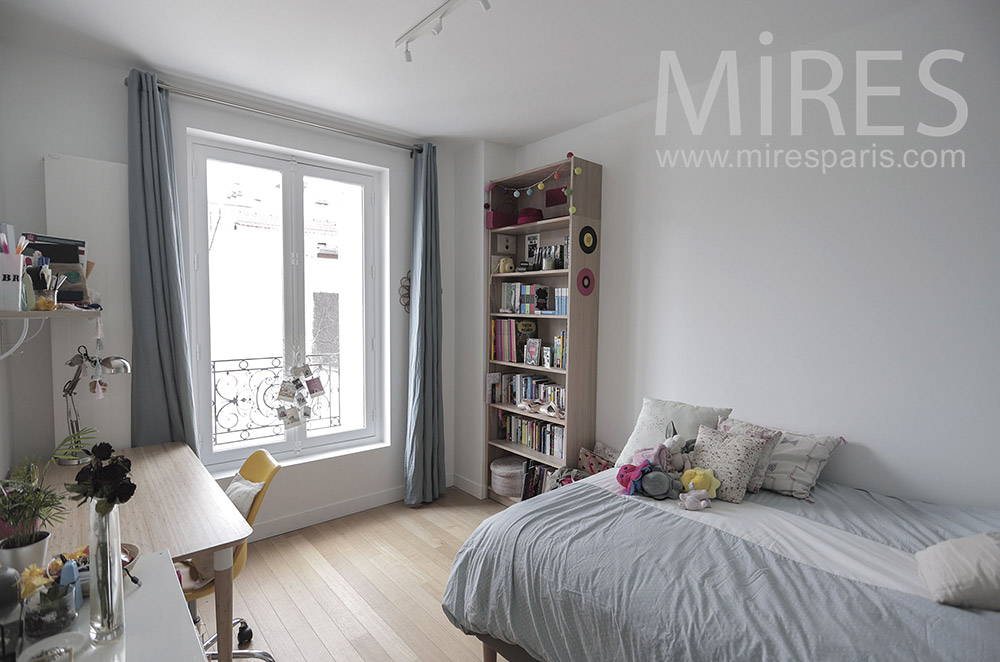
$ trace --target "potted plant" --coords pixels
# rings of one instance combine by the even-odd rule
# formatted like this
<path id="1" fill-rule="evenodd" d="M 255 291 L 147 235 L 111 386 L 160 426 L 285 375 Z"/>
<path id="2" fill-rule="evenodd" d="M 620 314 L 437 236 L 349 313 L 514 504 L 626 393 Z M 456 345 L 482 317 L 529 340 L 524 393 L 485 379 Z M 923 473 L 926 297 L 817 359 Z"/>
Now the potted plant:
<path id="1" fill-rule="evenodd" d="M 12 468 L 9 478 L 0 482 L 0 519 L 6 536 L 0 542 L 0 562 L 3 566 L 15 568 L 19 573 L 32 564 L 45 567 L 49 532 L 45 529 L 51 525 L 62 521 L 66 512 L 62 493 L 45 484 L 45 476 L 48 466 L 57 459 L 67 457 L 83 448 L 86 441 L 93 439 L 94 430 L 88 428 L 66 437 L 56 449 L 52 456 L 42 462 L 25 461 Z"/>

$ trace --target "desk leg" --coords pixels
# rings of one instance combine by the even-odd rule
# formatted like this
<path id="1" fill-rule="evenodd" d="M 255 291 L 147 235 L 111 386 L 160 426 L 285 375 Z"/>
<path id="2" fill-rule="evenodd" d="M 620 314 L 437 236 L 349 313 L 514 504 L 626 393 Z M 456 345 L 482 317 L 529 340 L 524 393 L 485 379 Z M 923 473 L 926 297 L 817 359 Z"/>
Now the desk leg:
<path id="1" fill-rule="evenodd" d="M 214 572 L 216 625 L 218 636 L 217 642 L 218 658 L 219 662 L 232 662 L 233 656 L 232 616 L 233 608 L 233 548 L 228 548 L 214 552 Z"/>

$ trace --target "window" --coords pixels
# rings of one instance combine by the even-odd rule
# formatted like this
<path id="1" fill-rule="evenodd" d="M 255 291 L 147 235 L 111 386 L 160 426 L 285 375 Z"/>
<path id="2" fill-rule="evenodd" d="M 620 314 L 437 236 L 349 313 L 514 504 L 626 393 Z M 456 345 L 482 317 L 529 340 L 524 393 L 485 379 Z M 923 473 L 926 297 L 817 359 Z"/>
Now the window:
<path id="1" fill-rule="evenodd" d="M 195 364 L 202 458 L 207 465 L 238 463 L 255 448 L 265 446 L 277 456 L 371 443 L 376 434 L 377 312 L 376 294 L 377 188 L 373 173 L 281 155 L 197 143 L 193 144 L 193 238 L 195 246 Z M 292 368 L 305 364 L 320 381 L 323 392 L 307 396 L 302 405 L 278 399 L 282 381 L 293 379 Z M 302 424 L 287 428 L 278 414 L 281 407 L 300 416 Z"/>

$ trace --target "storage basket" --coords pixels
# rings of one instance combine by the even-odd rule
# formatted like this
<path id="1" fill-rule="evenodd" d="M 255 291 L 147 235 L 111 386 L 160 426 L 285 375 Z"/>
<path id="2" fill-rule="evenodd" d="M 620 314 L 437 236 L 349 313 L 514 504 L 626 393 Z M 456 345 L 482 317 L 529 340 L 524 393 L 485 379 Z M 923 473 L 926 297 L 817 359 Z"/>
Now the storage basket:
<path id="1" fill-rule="evenodd" d="M 490 465 L 491 473 L 491 487 L 494 492 L 503 496 L 512 497 L 521 497 L 524 473 L 523 464 L 525 460 L 516 456 L 505 456 L 492 461 Z"/>

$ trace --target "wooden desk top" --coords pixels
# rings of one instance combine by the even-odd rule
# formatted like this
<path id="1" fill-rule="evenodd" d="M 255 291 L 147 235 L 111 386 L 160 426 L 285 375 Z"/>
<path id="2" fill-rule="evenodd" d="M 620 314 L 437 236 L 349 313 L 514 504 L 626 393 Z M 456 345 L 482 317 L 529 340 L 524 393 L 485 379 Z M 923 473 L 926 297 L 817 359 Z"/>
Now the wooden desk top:
<path id="1" fill-rule="evenodd" d="M 138 488 L 129 502 L 119 506 L 122 542 L 138 545 L 142 553 L 168 550 L 174 560 L 188 558 L 196 553 L 213 551 L 237 545 L 248 538 L 252 529 L 189 447 L 182 442 L 116 450 L 132 460 L 132 479 Z M 68 501 L 69 511 L 64 522 L 52 527 L 48 551 L 52 555 L 89 544 L 89 504 L 77 508 L 75 502 Z M 80 467 L 52 465 L 48 470 L 45 481 L 52 486 L 73 481 Z"/>

